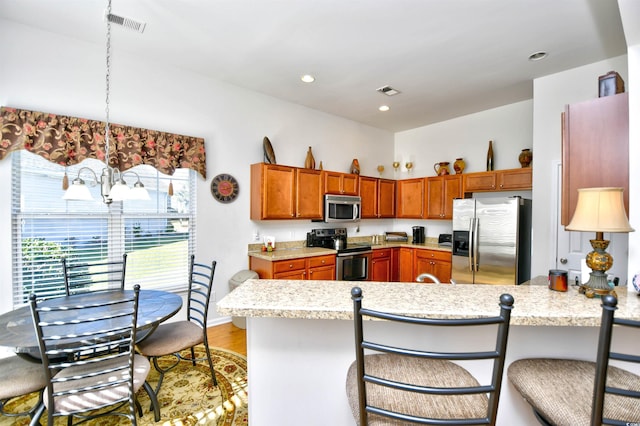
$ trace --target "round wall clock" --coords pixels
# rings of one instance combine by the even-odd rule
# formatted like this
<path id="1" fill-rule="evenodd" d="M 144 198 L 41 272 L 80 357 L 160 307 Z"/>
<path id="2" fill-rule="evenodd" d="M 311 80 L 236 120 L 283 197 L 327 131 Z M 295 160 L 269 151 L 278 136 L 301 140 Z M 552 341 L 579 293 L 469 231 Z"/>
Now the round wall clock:
<path id="1" fill-rule="evenodd" d="M 225 203 L 231 202 L 235 200 L 239 191 L 239 187 L 238 183 L 234 177 L 228 174 L 219 174 L 212 179 L 211 186 L 211 192 L 214 198 L 220 202 Z"/>

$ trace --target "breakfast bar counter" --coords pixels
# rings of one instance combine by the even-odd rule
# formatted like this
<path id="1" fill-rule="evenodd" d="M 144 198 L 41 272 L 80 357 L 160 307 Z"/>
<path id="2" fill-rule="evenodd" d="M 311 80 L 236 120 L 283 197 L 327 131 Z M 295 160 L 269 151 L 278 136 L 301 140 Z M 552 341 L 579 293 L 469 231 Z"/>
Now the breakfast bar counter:
<path id="1" fill-rule="evenodd" d="M 506 358 L 506 365 L 517 359 L 534 356 L 594 359 L 601 309 L 599 299 L 587 299 L 572 286 L 568 292 L 555 292 L 541 285 L 502 286 L 490 285 L 445 285 L 405 283 L 323 281 L 248 280 L 220 301 L 216 308 L 221 315 L 247 316 L 248 379 L 250 400 L 249 419 L 251 425 L 277 424 L 334 425 L 353 425 L 353 421 L 345 393 L 345 380 L 347 368 L 355 357 L 350 290 L 356 284 L 363 289 L 363 307 L 417 316 L 437 316 L 442 318 L 480 315 L 493 316 L 498 312 L 498 300 L 501 293 L 510 293 L 515 299 Z M 538 425 L 529 405 L 521 399 L 508 382 L 505 371 L 497 425 Z M 622 287 L 617 290 L 619 301 L 616 316 L 640 320 L 640 297 Z M 383 334 L 386 328 L 384 320 L 375 324 Z M 397 336 L 398 340 L 415 340 L 415 336 Z M 486 372 L 471 370 L 473 374 L 481 379 Z M 623 345 L 635 345 L 632 339 L 623 339 Z M 447 338 L 434 332 L 432 339 Z M 467 339 L 460 339 L 459 345 L 462 349 Z M 481 339 L 476 333 L 468 339 Z"/>

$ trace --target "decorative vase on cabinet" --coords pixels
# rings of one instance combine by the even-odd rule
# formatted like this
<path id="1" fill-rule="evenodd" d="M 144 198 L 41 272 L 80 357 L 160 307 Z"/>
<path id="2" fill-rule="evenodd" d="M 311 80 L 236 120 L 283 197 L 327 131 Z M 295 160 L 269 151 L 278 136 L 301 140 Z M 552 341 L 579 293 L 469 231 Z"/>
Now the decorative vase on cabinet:
<path id="1" fill-rule="evenodd" d="M 315 160 L 312 152 L 312 148 L 310 147 L 309 146 L 307 153 L 305 161 L 305 168 L 310 169 L 315 169 Z"/>
<path id="2" fill-rule="evenodd" d="M 523 149 L 520 154 L 518 159 L 522 167 L 523 168 L 530 167 L 530 165 L 532 161 L 532 153 L 530 149 Z"/>
<path id="3" fill-rule="evenodd" d="M 490 139 L 487 154 L 486 167 L 486 171 L 492 171 L 494 170 L 494 166 L 493 162 L 494 160 L 493 156 L 494 156 L 492 144 L 492 142 Z"/>
<path id="4" fill-rule="evenodd" d="M 466 166 L 466 164 L 463 158 L 457 158 L 453 165 L 453 167 L 455 171 L 456 174 L 462 174 Z"/>

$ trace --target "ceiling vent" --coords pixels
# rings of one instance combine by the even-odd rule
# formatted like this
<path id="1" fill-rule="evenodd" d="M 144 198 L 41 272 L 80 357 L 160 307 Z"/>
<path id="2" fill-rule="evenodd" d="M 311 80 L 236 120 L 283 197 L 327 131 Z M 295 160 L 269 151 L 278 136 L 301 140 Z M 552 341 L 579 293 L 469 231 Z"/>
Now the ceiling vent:
<path id="1" fill-rule="evenodd" d="M 391 96 L 396 95 L 400 93 L 401 92 L 397 90 L 387 85 L 377 89 L 377 91 L 388 96 Z"/>
<path id="2" fill-rule="evenodd" d="M 146 26 L 146 22 L 137 21 L 133 19 L 113 14 L 107 14 L 105 11 L 105 16 L 108 21 L 114 24 L 119 25 L 132 30 L 140 32 L 138 33 L 143 33 Z"/>

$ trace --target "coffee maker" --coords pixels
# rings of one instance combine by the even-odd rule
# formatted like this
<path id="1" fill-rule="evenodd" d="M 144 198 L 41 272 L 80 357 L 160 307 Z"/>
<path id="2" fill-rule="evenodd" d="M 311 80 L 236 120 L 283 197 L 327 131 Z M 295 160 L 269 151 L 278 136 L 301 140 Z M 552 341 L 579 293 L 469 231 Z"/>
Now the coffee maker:
<path id="1" fill-rule="evenodd" d="M 422 226 L 413 226 L 413 234 L 412 243 L 417 244 L 423 244 L 425 241 L 425 228 Z"/>

